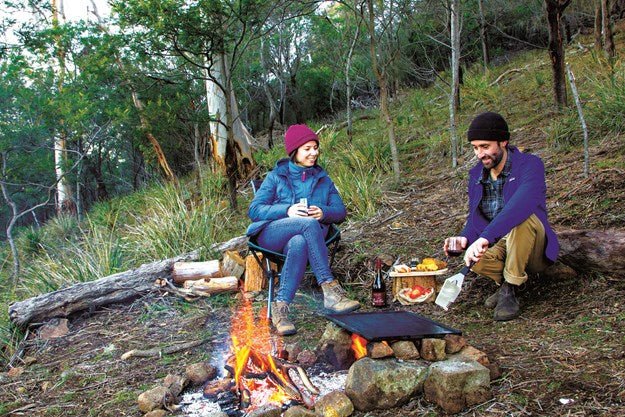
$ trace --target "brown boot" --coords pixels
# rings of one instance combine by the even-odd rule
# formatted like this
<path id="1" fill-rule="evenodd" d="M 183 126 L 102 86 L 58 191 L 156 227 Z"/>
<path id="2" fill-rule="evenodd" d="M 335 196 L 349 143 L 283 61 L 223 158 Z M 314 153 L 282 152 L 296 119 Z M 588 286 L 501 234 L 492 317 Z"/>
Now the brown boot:
<path id="1" fill-rule="evenodd" d="M 272 315 L 271 317 L 273 326 L 275 327 L 276 331 L 279 335 L 291 335 L 296 333 L 296 329 L 293 323 L 288 319 L 289 307 L 288 303 L 280 301 L 272 302 Z"/>
<path id="2" fill-rule="evenodd" d="M 348 298 L 344 289 L 342 288 L 337 280 L 334 280 L 327 283 L 322 284 L 322 289 L 324 296 L 324 307 L 329 310 L 335 313 L 346 313 L 356 310 L 361 307 L 359 302 Z"/>
<path id="3" fill-rule="evenodd" d="M 493 294 L 486 299 L 484 303 L 485 307 L 486 307 L 490 309 L 494 309 L 496 306 L 498 302 L 499 292 L 499 287 Z"/>
<path id="4" fill-rule="evenodd" d="M 500 286 L 497 306 L 495 307 L 494 318 L 495 321 L 506 321 L 518 318 L 520 311 L 519 303 L 515 293 L 515 286 L 506 282 L 505 282 Z"/>

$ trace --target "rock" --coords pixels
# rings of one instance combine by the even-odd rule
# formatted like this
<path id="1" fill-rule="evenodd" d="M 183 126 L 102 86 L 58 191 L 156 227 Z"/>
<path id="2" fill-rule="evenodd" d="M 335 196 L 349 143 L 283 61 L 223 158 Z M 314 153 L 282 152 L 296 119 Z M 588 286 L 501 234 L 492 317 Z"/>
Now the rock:
<path id="1" fill-rule="evenodd" d="M 302 350 L 301 346 L 297 343 L 290 343 L 285 345 L 284 349 L 288 354 L 286 359 L 292 362 L 294 362 L 298 356 L 302 351 Z"/>
<path id="2" fill-rule="evenodd" d="M 422 341 L 420 354 L 423 359 L 434 362 L 435 361 L 441 361 L 446 359 L 445 346 L 447 345 L 443 339 L 425 338 Z"/>
<path id="3" fill-rule="evenodd" d="M 368 354 L 371 358 L 375 359 L 393 356 L 394 353 L 392 348 L 386 343 L 380 342 L 374 342 L 367 345 Z"/>
<path id="4" fill-rule="evenodd" d="M 313 352 L 309 350 L 304 350 L 298 354 L 297 357 L 297 362 L 303 366 L 306 367 L 312 366 L 317 360 L 317 357 L 314 352 Z"/>
<path id="5" fill-rule="evenodd" d="M 248 417 L 281 417 L 282 411 L 281 413 L 281 408 L 271 405 L 264 405 L 252 411 L 245 416 Z"/>
<path id="6" fill-rule="evenodd" d="M 490 372 L 490 377 L 491 381 L 499 379 L 501 377 L 502 373 L 500 366 L 496 363 L 495 362 L 491 362 L 486 365 Z"/>
<path id="7" fill-rule="evenodd" d="M 37 362 L 37 359 L 31 356 L 27 356 L 23 358 L 22 362 L 23 362 L 25 366 L 29 366 Z"/>
<path id="8" fill-rule="evenodd" d="M 187 385 L 189 380 L 184 376 L 168 374 L 165 378 L 163 382 L 163 386 L 169 390 L 171 394 L 175 397 L 179 396 Z"/>
<path id="9" fill-rule="evenodd" d="M 140 410 L 145 413 L 149 412 L 153 410 L 162 408 L 165 405 L 172 404 L 174 399 L 171 393 L 168 388 L 162 386 L 158 386 L 154 388 L 143 393 L 139 395 L 138 400 L 138 405 Z"/>
<path id="10" fill-rule="evenodd" d="M 289 408 L 285 413 L 284 411 L 283 417 L 319 417 L 319 415 L 312 411 L 307 409 L 307 408 L 300 406 L 294 406 Z"/>
<path id="11" fill-rule="evenodd" d="M 349 370 L 346 382 L 345 392 L 352 402 L 357 410 L 368 411 L 378 408 L 387 409 L 406 403 L 409 399 L 423 390 L 423 384 L 427 374 L 427 366 L 423 364 L 414 362 L 402 362 L 396 359 L 388 359 L 376 360 L 365 357 L 354 363 Z"/>
<path id="12" fill-rule="evenodd" d="M 490 373 L 487 368 L 475 361 L 446 360 L 432 364 L 429 369 L 429 374 L 424 385 L 425 396 L 426 400 L 437 404 L 447 413 L 457 413 L 470 406 L 486 401 L 492 397 L 490 386 Z"/>
<path id="13" fill-rule="evenodd" d="M 482 365 L 487 366 L 490 362 L 487 355 L 483 352 L 479 350 L 472 346 L 468 345 L 463 348 L 460 352 L 449 357 L 452 360 L 463 360 L 476 361 Z"/>
<path id="14" fill-rule="evenodd" d="M 6 375 L 10 378 L 14 378 L 18 377 L 24 373 L 24 368 L 22 367 L 14 367 L 9 369 Z"/>
<path id="15" fill-rule="evenodd" d="M 317 399 L 315 406 L 315 412 L 320 415 L 326 417 L 349 417 L 354 411 L 354 405 L 345 393 L 338 391 L 333 391 Z"/>
<path id="16" fill-rule="evenodd" d="M 160 410 L 154 410 L 149 412 L 144 415 L 144 417 L 165 417 L 168 413 L 167 411 L 159 409 Z"/>
<path id="17" fill-rule="evenodd" d="M 415 345 L 412 341 L 398 341 L 391 345 L 393 351 L 395 355 L 398 359 L 407 360 L 415 360 L 420 358 L 419 352 Z"/>
<path id="18" fill-rule="evenodd" d="M 558 261 L 556 263 L 550 266 L 540 274 L 542 278 L 546 280 L 561 281 L 571 280 L 577 278 L 578 274 L 574 269 Z"/>
<path id="19" fill-rule="evenodd" d="M 39 328 L 39 338 L 45 340 L 62 337 L 69 333 L 68 322 L 67 318 L 53 318 Z"/>
<path id="20" fill-rule="evenodd" d="M 207 362 L 199 362 L 187 366 L 185 370 L 185 374 L 191 384 L 194 386 L 202 385 L 207 381 L 214 378 L 217 374 L 217 370 L 214 366 Z"/>
<path id="21" fill-rule="evenodd" d="M 332 323 L 328 323 L 324 332 L 320 340 L 318 350 L 320 355 L 337 370 L 342 370 L 347 369 L 355 362 L 355 355 L 351 348 L 352 343 L 351 336 L 347 331 Z"/>
<path id="22" fill-rule="evenodd" d="M 444 338 L 446 344 L 445 347 L 445 354 L 454 354 L 458 352 L 468 344 L 466 340 L 462 335 L 447 334 Z"/>

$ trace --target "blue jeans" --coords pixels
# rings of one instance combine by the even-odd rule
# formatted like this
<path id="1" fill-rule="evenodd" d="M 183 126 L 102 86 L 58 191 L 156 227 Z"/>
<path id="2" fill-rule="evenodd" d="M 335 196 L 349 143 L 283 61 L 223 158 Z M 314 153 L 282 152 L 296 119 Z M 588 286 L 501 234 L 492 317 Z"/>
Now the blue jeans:
<path id="1" fill-rule="evenodd" d="M 270 222 L 255 239 L 259 245 L 272 251 L 282 253 L 287 256 L 281 271 L 279 288 L 277 293 L 276 300 L 291 303 L 305 273 L 306 267 L 309 262 L 319 285 L 332 281 L 334 277 L 330 269 L 328 258 L 328 249 L 325 243 L 325 238 L 328 227 L 320 224 L 315 218 L 292 218 L 288 217 Z"/>

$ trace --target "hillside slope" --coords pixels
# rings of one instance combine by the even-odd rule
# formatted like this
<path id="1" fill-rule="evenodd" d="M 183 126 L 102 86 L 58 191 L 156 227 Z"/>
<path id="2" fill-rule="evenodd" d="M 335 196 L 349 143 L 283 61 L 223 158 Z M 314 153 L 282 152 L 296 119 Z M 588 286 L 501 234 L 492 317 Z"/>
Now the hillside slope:
<path id="1" fill-rule="evenodd" d="M 492 312 L 481 303 L 495 289 L 492 283 L 470 276 L 458 301 L 447 313 L 430 304 L 407 308 L 461 329 L 470 343 L 488 353 L 503 369 L 503 377 L 493 383 L 494 399 L 462 414 L 484 416 L 625 415 L 625 339 L 624 282 L 621 277 L 558 273 L 533 279 L 521 293 L 522 316 L 506 324 L 492 322 Z M 73 317 L 68 336 L 43 342 L 32 334 L 22 343 L 25 372 L 16 376 L 0 375 L 0 415 L 65 416 L 139 416 L 135 398 L 170 373 L 181 373 L 186 365 L 213 357 L 228 337 L 228 325 L 239 297 L 221 296 L 193 304 L 166 294 Z M 591 175 L 584 178 L 579 123 L 574 109 L 555 112 L 551 101 L 548 57 L 544 51 L 524 53 L 486 75 L 470 70 L 462 94 L 461 131 L 476 113 L 488 109 L 504 113 L 512 130 L 512 143 L 543 158 L 547 169 L 550 219 L 556 228 L 623 228 L 625 221 L 625 129 L 617 114 L 625 80 L 622 64 L 611 79 L 606 73 L 607 65 L 590 51 L 587 39 L 570 46 L 568 55 L 583 95 L 592 132 L 590 149 Z M 387 185 L 387 178 L 381 177 L 383 194 L 372 217 L 343 224 L 343 240 L 334 269 L 351 293 L 367 303 L 371 259 L 382 254 L 392 259 L 432 256 L 440 257 L 443 238 L 454 234 L 462 227 L 466 211 L 466 172 L 475 162 L 469 148 L 464 145 L 459 167 L 451 169 L 445 137 L 447 126 L 445 97 L 436 88 L 429 92 L 406 91 L 394 104 L 403 167 L 402 184 Z M 303 347 L 314 347 L 327 321 L 318 314 L 320 293 L 304 287 L 293 309 L 299 331 L 293 340 Z M 134 348 L 145 349 L 203 337 L 209 342 L 193 350 L 155 358 L 120 359 L 121 354 Z M 415 400 L 400 410 L 369 412 L 366 416 L 401 416 L 440 415 L 440 409 Z M 356 136 L 380 139 L 384 134 L 375 120 L 356 123 Z M 623 51 L 622 31 L 617 38 L 617 50 Z M 336 168 L 337 159 L 328 158 L 328 170 Z M 498 84 L 490 85 L 500 75 L 512 69 Z M 605 107 L 616 100 L 617 111 Z M 459 265 L 457 260 L 449 266 L 455 270 Z M 610 84 L 616 89 L 600 90 Z M 564 405 L 561 399 L 574 400 Z"/>

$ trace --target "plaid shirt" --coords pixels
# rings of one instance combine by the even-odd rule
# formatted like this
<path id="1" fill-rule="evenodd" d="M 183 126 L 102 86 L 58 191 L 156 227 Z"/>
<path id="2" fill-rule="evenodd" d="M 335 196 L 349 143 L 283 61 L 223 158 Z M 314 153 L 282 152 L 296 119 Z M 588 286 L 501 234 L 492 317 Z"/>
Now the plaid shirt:
<path id="1" fill-rule="evenodd" d="M 511 165 L 511 158 L 507 158 L 502 171 L 495 181 L 490 176 L 490 170 L 484 168 L 480 182 L 483 186 L 483 195 L 479 205 L 479 207 L 483 215 L 491 222 L 504 207 L 503 188 L 505 182 L 510 173 Z"/>

